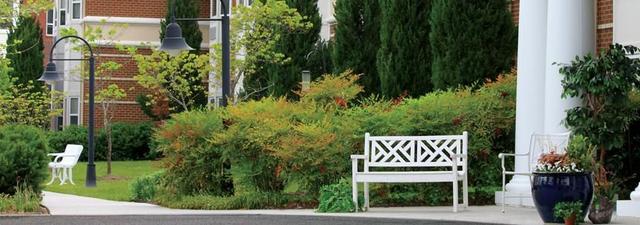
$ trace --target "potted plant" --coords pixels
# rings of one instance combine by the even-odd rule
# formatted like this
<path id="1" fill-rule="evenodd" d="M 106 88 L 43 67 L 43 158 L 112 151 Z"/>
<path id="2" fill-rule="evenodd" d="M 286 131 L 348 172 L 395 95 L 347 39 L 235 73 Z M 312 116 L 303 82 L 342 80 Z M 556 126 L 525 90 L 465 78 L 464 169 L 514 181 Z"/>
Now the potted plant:
<path id="1" fill-rule="evenodd" d="M 541 155 L 533 175 L 532 190 L 532 194 L 535 206 L 540 216 L 545 223 L 563 223 L 562 218 L 558 218 L 554 213 L 554 209 L 556 205 L 562 202 L 580 202 L 581 213 L 579 214 L 580 218 L 584 218 L 593 197 L 593 184 L 592 173 L 594 166 L 595 146 L 591 145 L 585 137 L 576 134 L 570 141 L 565 153 L 550 152 Z"/>
<path id="2" fill-rule="evenodd" d="M 606 165 L 607 151 L 616 148 L 622 147 L 624 143 L 624 135 L 634 117 L 634 109 L 630 103 L 629 96 L 634 87 L 640 86 L 640 60 L 627 57 L 640 51 L 637 47 L 614 44 L 607 50 L 602 52 L 598 57 L 586 56 L 582 58 L 578 57 L 568 65 L 563 66 L 559 71 L 565 76 L 562 81 L 563 91 L 562 97 L 578 98 L 582 103 L 578 106 L 568 110 L 565 123 L 574 134 L 580 134 L 588 138 L 593 145 L 597 146 L 597 166 L 594 174 L 595 182 L 595 200 L 589 213 L 589 219 L 594 223 L 610 223 L 617 187 L 611 181 L 607 169 L 617 165 Z"/>
<path id="3" fill-rule="evenodd" d="M 584 215 L 581 208 L 583 203 L 579 201 L 574 202 L 560 202 L 554 206 L 554 215 L 558 218 L 564 219 L 564 225 L 573 225 L 578 224 L 583 221 L 584 217 L 578 218 L 579 215 Z"/>

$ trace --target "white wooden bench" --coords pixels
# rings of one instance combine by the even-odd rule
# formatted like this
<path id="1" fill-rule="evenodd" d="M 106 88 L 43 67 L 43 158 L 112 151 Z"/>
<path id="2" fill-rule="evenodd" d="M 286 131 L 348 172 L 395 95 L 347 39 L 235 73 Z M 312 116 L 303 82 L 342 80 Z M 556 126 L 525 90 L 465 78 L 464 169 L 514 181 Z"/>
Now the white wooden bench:
<path id="1" fill-rule="evenodd" d="M 352 188 L 353 200 L 357 212 L 358 204 L 358 183 L 364 183 L 364 206 L 366 211 L 369 207 L 369 183 L 419 183 L 442 182 L 451 182 L 453 187 L 453 212 L 457 212 L 459 203 L 458 196 L 458 182 L 462 181 L 463 197 L 463 208 L 468 206 L 467 150 L 468 136 L 466 131 L 461 135 L 421 136 L 372 136 L 368 133 L 365 134 L 364 155 L 351 155 L 352 165 Z M 413 171 L 389 171 L 388 168 L 411 168 Z M 358 160 L 364 160 L 364 171 L 358 171 Z"/>

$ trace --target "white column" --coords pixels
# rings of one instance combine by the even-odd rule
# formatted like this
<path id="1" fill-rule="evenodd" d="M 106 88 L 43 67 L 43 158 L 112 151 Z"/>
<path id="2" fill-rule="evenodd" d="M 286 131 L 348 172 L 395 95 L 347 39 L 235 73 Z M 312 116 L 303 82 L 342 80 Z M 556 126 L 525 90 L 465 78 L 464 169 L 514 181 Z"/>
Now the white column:
<path id="1" fill-rule="evenodd" d="M 577 56 L 583 56 L 589 53 L 593 53 L 595 48 L 595 22 L 594 18 L 595 10 L 594 0 L 568 0 L 556 1 L 548 1 L 547 38 L 547 53 L 545 87 L 545 109 L 544 113 L 545 119 L 545 133 L 551 133 L 566 132 L 567 128 L 562 123 L 566 116 L 566 110 L 576 106 L 580 103 L 578 99 L 562 99 L 561 94 L 563 89 L 561 83 L 563 76 L 559 72 L 560 65 L 552 65 L 553 63 L 568 64 Z"/>
<path id="2" fill-rule="evenodd" d="M 515 152 L 520 154 L 528 152 L 529 147 L 530 137 L 533 132 L 542 132 L 544 129 L 544 101 L 545 81 L 544 76 L 545 72 L 547 16 L 547 0 L 522 0 L 520 3 L 520 9 L 518 43 L 517 76 L 516 129 Z M 507 192 L 528 194 L 530 197 L 530 181 L 528 176 L 517 175 L 513 177 L 507 185 Z M 526 157 L 518 157 L 515 161 L 515 172 L 529 172 L 529 163 Z M 522 204 L 520 200 L 514 204 Z"/>

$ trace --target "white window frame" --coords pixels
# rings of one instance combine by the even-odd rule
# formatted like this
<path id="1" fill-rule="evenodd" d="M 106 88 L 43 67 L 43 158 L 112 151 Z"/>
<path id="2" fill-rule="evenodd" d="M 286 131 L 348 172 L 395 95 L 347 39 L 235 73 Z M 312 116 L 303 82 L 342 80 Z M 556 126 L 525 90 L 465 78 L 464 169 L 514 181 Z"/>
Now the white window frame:
<path id="1" fill-rule="evenodd" d="M 45 30 L 46 36 L 54 36 L 55 34 L 55 14 L 56 14 L 54 9 L 49 9 L 48 11 L 47 9 L 45 21 L 46 23 Z M 49 32 L 49 27 L 51 27 L 51 32 Z M 49 19 L 51 16 L 51 22 Z"/>
<path id="2" fill-rule="evenodd" d="M 67 26 L 68 24 L 68 2 L 69 4 L 68 0 L 59 0 L 58 3 L 57 7 L 58 17 L 58 25 L 61 26 Z"/>
<path id="3" fill-rule="evenodd" d="M 83 1 L 81 0 L 71 0 L 70 6 L 71 10 L 71 20 L 81 20 L 83 17 Z M 77 14 L 78 16 L 76 19 L 75 15 L 76 11 L 74 5 L 79 5 Z"/>
<path id="4" fill-rule="evenodd" d="M 68 97 L 67 102 L 66 124 L 67 126 L 74 125 L 80 125 L 82 124 L 81 115 L 81 109 L 82 103 L 80 97 L 76 96 L 70 96 L 72 97 Z M 77 101 L 77 112 L 75 113 L 71 113 L 72 101 L 74 99 L 78 100 Z M 77 124 L 72 124 L 72 117 L 77 117 Z"/>

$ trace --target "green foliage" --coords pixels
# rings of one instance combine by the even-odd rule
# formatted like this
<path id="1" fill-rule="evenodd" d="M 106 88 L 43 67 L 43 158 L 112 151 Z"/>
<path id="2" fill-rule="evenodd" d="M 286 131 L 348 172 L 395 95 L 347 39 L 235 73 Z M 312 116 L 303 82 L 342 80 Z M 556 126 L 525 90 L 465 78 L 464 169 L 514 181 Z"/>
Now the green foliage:
<path id="1" fill-rule="evenodd" d="M 574 135 L 571 139 L 567 148 L 566 153 L 571 162 L 576 164 L 576 167 L 586 172 L 590 173 L 594 171 L 596 167 L 596 161 L 595 163 L 596 153 L 596 146 L 591 143 L 587 138 L 581 135 Z"/>
<path id="2" fill-rule="evenodd" d="M 352 187 L 349 181 L 343 178 L 339 182 L 335 184 L 327 185 L 323 186 L 320 191 L 319 203 L 317 211 L 325 213 L 328 212 L 354 212 L 356 208 L 352 200 Z M 358 198 L 360 200 L 359 205 L 362 206 L 364 202 L 363 196 Z"/>
<path id="3" fill-rule="evenodd" d="M 396 97 L 406 93 L 410 96 L 420 96 L 432 90 L 431 77 L 431 65 L 432 59 L 429 39 L 429 35 L 431 28 L 429 17 L 431 10 L 431 0 L 415 1 L 379 0 L 381 12 L 380 31 L 380 46 L 377 56 L 377 67 L 381 83 L 381 93 L 386 97 Z"/>
<path id="4" fill-rule="evenodd" d="M 493 201 L 493 192 L 499 188 L 500 164 L 496 154 L 512 150 L 515 107 L 515 75 L 504 76 L 476 90 L 466 89 L 436 92 L 417 99 L 386 101 L 374 96 L 354 102 L 355 98 L 363 89 L 357 85 L 356 76 L 347 73 L 339 75 L 327 75 L 311 85 L 309 90 L 300 93 L 301 101 L 288 101 L 283 98 L 264 98 L 259 101 L 247 101 L 227 108 L 204 112 L 178 114 L 164 125 L 157 134 L 158 148 L 166 155 L 165 161 L 168 195 L 185 195 L 183 200 L 164 199 L 171 205 L 213 207 L 196 203 L 188 203 L 200 193 L 209 196 L 243 196 L 258 193 L 298 193 L 317 198 L 322 186 L 337 183 L 340 177 L 349 176 L 351 168 L 349 154 L 361 153 L 364 133 L 370 132 L 374 135 L 421 135 L 458 134 L 469 131 L 470 183 L 471 188 L 470 197 L 472 202 L 481 204 Z M 450 202 L 451 185 L 418 184 L 414 185 L 376 185 L 372 187 L 372 202 L 392 205 L 396 204 L 411 205 L 425 204 L 435 205 Z M 215 191 L 227 186 L 231 180 L 233 187 L 225 192 Z M 223 197 L 206 197 L 218 200 Z"/>
<path id="5" fill-rule="evenodd" d="M 139 53 L 134 49 L 129 50 L 138 66 L 138 75 L 133 77 L 142 87 L 159 92 L 158 95 L 148 96 L 151 100 L 151 105 L 156 104 L 164 100 L 158 98 L 167 98 L 172 104 L 170 110 L 173 112 L 178 112 L 194 110 L 202 106 L 198 100 L 207 93 L 207 87 L 199 82 L 207 79 L 211 70 L 210 59 L 207 54 L 197 55 L 184 52 L 174 57 L 170 57 L 167 53 L 155 50 L 149 55 Z"/>
<path id="6" fill-rule="evenodd" d="M 517 34 L 508 5 L 508 1 L 464 1 L 434 0 L 430 18 L 431 30 L 429 38 L 433 58 L 431 80 L 435 89 L 444 89 L 481 83 L 486 79 L 495 79 L 498 75 L 511 69 L 516 50 Z"/>
<path id="7" fill-rule="evenodd" d="M 311 80 L 314 80 L 322 75 L 332 73 L 334 70 L 334 65 L 332 59 L 332 54 L 335 44 L 331 41 L 326 42 L 321 40 L 315 45 L 313 50 L 309 54 L 307 58 L 308 64 L 308 69 L 311 74 Z"/>
<path id="8" fill-rule="evenodd" d="M 134 123 L 123 123 L 119 122 L 112 125 L 112 139 L 113 143 L 112 150 L 112 160 L 139 160 L 154 159 L 158 156 L 155 153 L 150 151 L 150 145 L 153 133 L 153 124 L 148 122 Z M 80 160 L 86 160 L 87 150 L 87 128 L 80 126 L 69 126 L 61 131 L 53 131 L 48 133 L 49 143 L 54 152 L 63 152 L 67 144 L 80 144 L 85 147 Z M 107 151 L 107 136 L 103 129 L 97 131 L 96 140 L 96 149 L 95 160 L 105 160 Z"/>
<path id="9" fill-rule="evenodd" d="M 318 42 L 320 29 L 322 25 L 320 16 L 317 5 L 317 0 L 284 0 L 290 9 L 295 9 L 303 18 L 302 22 L 311 25 L 306 29 L 298 31 L 295 30 L 291 31 L 287 26 L 271 32 L 280 32 L 280 39 L 275 43 L 275 51 L 281 53 L 287 60 L 281 64 L 277 63 L 268 63 L 262 66 L 260 70 L 249 78 L 254 78 L 254 82 L 250 81 L 249 84 L 255 84 L 260 81 L 259 87 L 249 87 L 248 90 L 257 90 L 263 87 L 267 87 L 265 95 L 294 97 L 293 90 L 298 89 L 301 78 L 301 71 L 310 69 L 308 58 L 311 52 L 314 51 Z"/>
<path id="10" fill-rule="evenodd" d="M 12 69 L 10 73 L 10 77 L 15 78 L 14 83 L 26 85 L 32 82 L 37 82 L 36 80 L 42 75 L 43 67 L 44 53 L 43 55 L 44 46 L 41 35 L 42 31 L 38 23 L 35 18 L 31 16 L 27 17 L 22 17 L 18 18 L 17 26 L 9 30 L 7 42 L 7 58 L 10 60 Z M 37 92 L 46 88 L 38 81 L 39 85 L 33 85 L 30 91 L 33 92 Z"/>
<path id="11" fill-rule="evenodd" d="M 151 160 L 156 159 L 150 153 L 150 145 L 153 133 L 153 124 L 149 122 L 129 123 L 116 122 L 111 125 L 113 146 L 112 153 L 112 160 Z M 96 157 L 99 159 L 106 159 L 107 135 L 103 128 L 96 137 L 97 144 L 96 147 Z"/>
<path id="12" fill-rule="evenodd" d="M 222 157 L 222 153 L 223 149 L 219 146 L 210 143 L 208 139 L 210 135 L 223 132 L 223 112 L 219 110 L 205 112 L 201 111 L 186 112 L 175 115 L 169 120 L 154 134 L 154 138 L 158 151 L 164 155 L 163 161 L 163 165 L 166 171 L 164 177 L 170 181 L 167 185 L 171 191 L 184 194 L 203 193 L 218 195 L 224 195 L 229 193 L 231 188 L 229 174 L 225 165 L 225 161 Z"/>
<path id="13" fill-rule="evenodd" d="M 565 220 L 573 216 L 576 216 L 576 222 L 582 222 L 583 218 L 580 218 L 582 214 L 582 202 L 578 201 L 574 202 L 561 202 L 557 203 L 554 207 L 554 216 L 562 219 Z"/>
<path id="14" fill-rule="evenodd" d="M 240 78 L 245 74 L 246 88 L 244 96 L 240 99 L 233 92 L 231 98 L 234 103 L 260 93 L 276 85 L 267 83 L 270 79 L 257 72 L 263 70 L 266 65 L 274 66 L 293 61 L 288 54 L 294 53 L 284 52 L 277 46 L 284 47 L 280 40 L 285 36 L 292 38 L 296 38 L 295 34 L 304 34 L 315 25 L 308 21 L 294 8 L 289 7 L 284 0 L 272 0 L 268 1 L 253 1 L 252 7 L 239 6 L 234 8 L 230 31 L 231 55 L 241 55 L 245 57 L 231 57 L 231 90 L 235 90 Z M 213 46 L 214 71 L 221 71 L 222 61 L 221 44 L 216 42 Z M 293 74 L 277 74 L 287 78 L 296 78 L 301 73 Z M 306 48 L 302 42 L 299 48 Z M 293 63 L 302 62 L 297 58 Z M 219 80 L 221 74 L 215 74 Z M 273 32 L 275 31 L 287 31 L 285 32 Z M 307 1 L 298 1 L 302 3 Z"/>
<path id="15" fill-rule="evenodd" d="M 5 58 L 0 58 L 0 95 L 4 94 L 8 91 L 12 84 L 9 74 L 12 69 L 9 65 L 10 65 L 10 61 Z"/>
<path id="16" fill-rule="evenodd" d="M 0 194 L 0 214 L 5 213 L 21 213 L 36 212 L 40 212 L 40 201 L 41 199 L 40 194 L 27 187 L 23 185 L 19 185 L 16 191 L 13 195 Z"/>
<path id="17" fill-rule="evenodd" d="M 609 50 L 603 51 L 597 59 L 589 55 L 581 58 L 577 57 L 570 65 L 563 66 L 560 71 L 564 76 L 562 83 L 564 89 L 562 97 L 577 97 L 581 99 L 583 105 L 570 109 L 567 113 L 566 124 L 574 133 L 583 135 L 600 147 L 602 151 L 623 146 L 624 140 L 622 135 L 627 129 L 634 115 L 629 99 L 630 92 L 633 87 L 640 84 L 638 77 L 640 73 L 640 60 L 628 58 L 625 55 L 638 53 L 638 48 L 631 46 L 624 46 L 617 44 L 611 46 Z M 605 153 L 600 153 L 601 157 Z M 601 158 L 600 162 L 605 159 Z"/>
<path id="18" fill-rule="evenodd" d="M 47 175 L 47 164 L 50 160 L 46 154 L 50 152 L 46 137 L 43 131 L 35 127 L 22 125 L 0 126 L 0 193 L 12 195 L 16 193 L 18 185 L 22 184 L 27 188 L 37 193 L 41 190 L 41 184 L 45 179 Z"/>
<path id="19" fill-rule="evenodd" d="M 336 21 L 335 34 L 335 42 L 332 54 L 332 58 L 336 73 L 341 73 L 347 70 L 351 70 L 357 74 L 361 74 L 360 84 L 363 86 L 366 94 L 380 93 L 380 81 L 376 64 L 376 56 L 380 47 L 380 9 L 378 5 L 378 0 L 341 0 L 335 2 L 335 17 Z"/>
<path id="20" fill-rule="evenodd" d="M 158 171 L 152 174 L 139 177 L 132 181 L 129 185 L 131 195 L 130 199 L 133 201 L 144 202 L 148 202 L 152 200 L 155 196 L 157 192 L 158 187 L 160 184 L 164 171 Z"/>
<path id="21" fill-rule="evenodd" d="M 35 86 L 33 82 L 30 82 L 26 84 L 19 84 L 11 85 L 9 89 L 6 93 L 0 93 L 0 125 L 17 124 L 29 125 L 43 128 L 49 126 L 52 117 L 61 114 L 62 110 L 60 109 L 52 108 L 51 105 L 58 105 L 62 100 L 62 95 L 58 92 L 45 90 L 36 92 L 32 92 Z"/>

